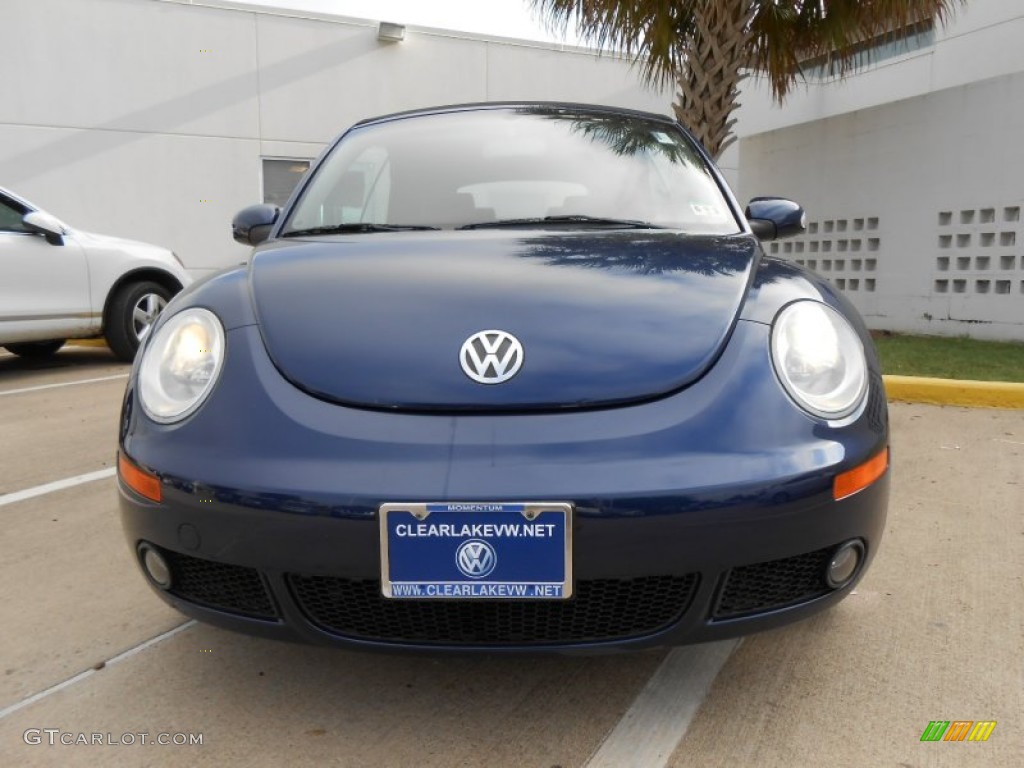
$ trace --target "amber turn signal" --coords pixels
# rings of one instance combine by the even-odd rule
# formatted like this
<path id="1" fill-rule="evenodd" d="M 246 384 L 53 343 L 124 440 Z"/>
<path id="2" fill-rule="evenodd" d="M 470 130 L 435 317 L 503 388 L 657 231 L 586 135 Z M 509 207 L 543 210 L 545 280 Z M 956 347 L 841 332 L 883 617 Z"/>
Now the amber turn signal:
<path id="1" fill-rule="evenodd" d="M 121 479 L 127 486 L 140 495 L 148 499 L 158 502 L 162 501 L 162 493 L 160 481 L 156 476 L 141 469 L 127 458 L 123 453 L 118 453 L 118 473 Z"/>
<path id="2" fill-rule="evenodd" d="M 833 494 L 836 501 L 850 496 L 865 488 L 874 482 L 884 474 L 889 464 L 889 450 L 888 446 L 867 461 L 850 470 L 837 475 L 834 480 Z"/>

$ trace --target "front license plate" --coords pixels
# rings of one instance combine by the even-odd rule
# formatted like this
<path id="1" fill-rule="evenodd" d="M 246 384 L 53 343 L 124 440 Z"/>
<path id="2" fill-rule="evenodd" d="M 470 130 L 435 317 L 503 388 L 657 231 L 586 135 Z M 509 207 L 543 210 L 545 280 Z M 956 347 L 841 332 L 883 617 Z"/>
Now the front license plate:
<path id="1" fill-rule="evenodd" d="M 564 503 L 444 503 L 383 504 L 379 510 L 383 596 L 396 599 L 567 599 L 572 593 L 571 553 L 571 505 Z"/>

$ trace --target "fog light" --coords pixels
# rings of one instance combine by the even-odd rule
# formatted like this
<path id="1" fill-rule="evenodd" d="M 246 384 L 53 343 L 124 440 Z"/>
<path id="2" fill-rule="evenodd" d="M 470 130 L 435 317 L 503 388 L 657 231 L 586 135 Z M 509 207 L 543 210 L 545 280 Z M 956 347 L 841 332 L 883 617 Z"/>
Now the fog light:
<path id="1" fill-rule="evenodd" d="M 170 588 L 172 581 L 172 576 L 169 564 L 159 551 L 147 544 L 143 544 L 140 548 L 141 559 L 144 569 L 149 577 L 156 585 L 165 590 Z"/>
<path id="2" fill-rule="evenodd" d="M 845 543 L 838 548 L 831 558 L 827 566 L 825 575 L 828 586 L 834 589 L 838 589 L 847 585 L 859 571 L 864 555 L 864 546 L 859 540 Z"/>

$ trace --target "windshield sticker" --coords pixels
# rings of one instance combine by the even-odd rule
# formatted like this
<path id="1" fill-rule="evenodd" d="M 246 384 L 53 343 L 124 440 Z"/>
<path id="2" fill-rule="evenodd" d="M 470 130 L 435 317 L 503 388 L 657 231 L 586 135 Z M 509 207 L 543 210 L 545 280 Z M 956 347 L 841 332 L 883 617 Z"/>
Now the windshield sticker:
<path id="1" fill-rule="evenodd" d="M 652 131 L 651 134 L 654 139 L 660 143 L 669 145 L 674 146 L 676 143 L 671 136 L 663 132 L 657 131 Z"/>
<path id="2" fill-rule="evenodd" d="M 694 215 L 702 218 L 711 219 L 721 219 L 725 218 L 721 209 L 717 206 L 713 204 L 691 202 L 690 207 Z"/>

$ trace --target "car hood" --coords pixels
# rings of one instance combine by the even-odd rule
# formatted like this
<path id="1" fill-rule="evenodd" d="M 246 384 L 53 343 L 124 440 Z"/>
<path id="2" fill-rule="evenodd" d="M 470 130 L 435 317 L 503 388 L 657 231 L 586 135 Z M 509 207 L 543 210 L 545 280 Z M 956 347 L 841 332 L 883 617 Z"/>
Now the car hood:
<path id="1" fill-rule="evenodd" d="M 319 397 L 353 405 L 414 410 L 489 411 L 591 407 L 652 398 L 683 387 L 700 377 L 717 359 L 738 316 L 760 248 L 753 236 L 696 236 L 667 231 L 510 233 L 506 231 L 402 233 L 276 241 L 259 250 L 251 260 L 250 277 L 257 318 L 267 351 L 282 374 L 299 387 Z M 486 329 L 512 333 L 523 346 L 523 364 L 516 375 L 500 384 L 480 384 L 465 374 L 460 359 L 467 338 Z"/>

